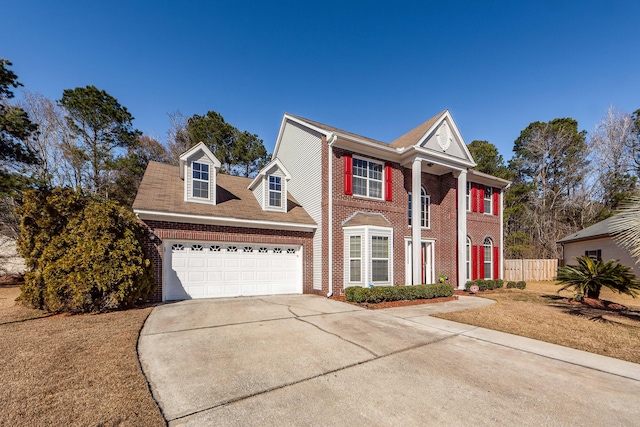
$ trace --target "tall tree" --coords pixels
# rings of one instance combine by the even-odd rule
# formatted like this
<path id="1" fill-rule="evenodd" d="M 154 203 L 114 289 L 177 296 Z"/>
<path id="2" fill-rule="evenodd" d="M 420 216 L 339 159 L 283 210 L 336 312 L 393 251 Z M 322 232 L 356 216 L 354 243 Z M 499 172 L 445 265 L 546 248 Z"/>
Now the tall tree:
<path id="1" fill-rule="evenodd" d="M 94 85 L 65 90 L 59 103 L 67 110 L 67 121 L 70 128 L 80 142 L 80 150 L 75 157 L 80 160 L 84 157 L 88 160 L 89 175 L 91 180 L 89 190 L 93 193 L 100 194 L 108 197 L 109 172 L 115 158 L 114 149 L 119 148 L 127 148 L 133 144 L 140 132 L 134 129 L 132 122 L 133 117 L 124 106 L 120 105 L 116 99 L 103 90 L 99 90 Z"/>
<path id="2" fill-rule="evenodd" d="M 242 175 L 246 177 L 253 176 L 263 168 L 269 161 L 269 156 L 262 140 L 255 134 L 254 135 L 246 131 L 237 133 L 236 139 L 232 147 L 232 157 L 237 169 L 238 175 Z"/>
<path id="3" fill-rule="evenodd" d="M 19 168 L 28 165 L 34 165 L 38 163 L 38 159 L 33 151 L 24 143 L 31 135 L 37 132 L 37 125 L 32 122 L 27 114 L 22 108 L 10 105 L 8 100 L 14 97 L 13 89 L 23 85 L 17 81 L 17 75 L 9 67 L 13 65 L 10 61 L 0 58 L 0 195 L 7 195 L 24 186 L 25 182 Z"/>
<path id="4" fill-rule="evenodd" d="M 166 163 L 169 159 L 167 150 L 156 138 L 146 135 L 142 135 L 137 138 L 134 144 L 130 145 L 127 150 L 127 154 L 117 159 L 114 164 L 114 179 L 109 192 L 110 197 L 128 207 L 132 205 L 146 168 L 150 161 L 154 161 Z"/>
<path id="5" fill-rule="evenodd" d="M 27 146 L 35 153 L 39 161 L 39 165 L 34 169 L 37 181 L 46 187 L 51 188 L 55 186 L 72 187 L 77 187 L 80 183 L 76 177 L 81 176 L 81 171 L 77 171 L 78 163 L 73 161 L 73 152 L 78 149 L 76 140 L 73 136 L 67 124 L 64 111 L 54 100 L 47 98 L 40 94 L 23 91 L 22 98 L 18 105 L 26 111 L 33 122 L 38 126 L 39 132 L 33 134 L 25 141 Z"/>
<path id="6" fill-rule="evenodd" d="M 504 179 L 513 179 L 512 173 L 505 164 L 503 157 L 498 151 L 497 147 L 493 144 L 485 140 L 474 140 L 467 146 L 477 164 L 477 166 L 473 169 Z"/>
<path id="7" fill-rule="evenodd" d="M 595 168 L 600 190 L 598 196 L 602 200 L 605 212 L 604 216 L 607 216 L 632 195 L 636 193 L 637 175 L 636 177 L 635 154 L 637 150 L 634 132 L 635 124 L 632 115 L 616 110 L 612 105 L 604 117 L 598 123 L 590 135 L 589 144 L 594 157 Z"/>
<path id="8" fill-rule="evenodd" d="M 195 115 L 186 120 L 186 124 L 184 128 L 179 119 L 174 121 L 174 127 L 170 132 L 170 151 L 173 152 L 177 148 L 189 147 L 201 141 L 205 143 L 222 164 L 221 170 L 226 173 L 237 175 L 252 176 L 268 163 L 268 154 L 262 140 L 257 135 L 244 131 L 240 131 L 235 127 L 225 121 L 222 115 L 214 111 L 208 111 L 205 116 Z"/>
<path id="9" fill-rule="evenodd" d="M 231 124 L 227 123 L 221 115 L 214 111 L 209 111 L 203 116 L 196 114 L 187 120 L 187 129 L 189 136 L 189 140 L 194 144 L 201 141 L 205 143 L 221 163 L 222 168 L 225 172 L 230 173 L 233 163 L 233 157 L 232 152 L 236 137 L 236 130 Z"/>
<path id="10" fill-rule="evenodd" d="M 195 144 L 191 141 L 189 133 L 187 129 L 187 119 L 178 111 L 172 113 L 168 113 L 168 116 L 171 122 L 171 128 L 167 131 L 168 151 L 169 158 L 168 163 L 175 165 L 179 165 L 179 156 Z"/>
<path id="11" fill-rule="evenodd" d="M 558 118 L 546 123 L 534 122 L 524 129 L 514 143 L 514 156 L 510 162 L 510 168 L 515 171 L 514 187 L 513 191 L 521 194 L 526 202 L 508 224 L 507 232 L 529 236 L 531 248 L 540 258 L 557 258 L 561 255 L 556 241 L 575 230 L 576 215 L 580 215 L 580 209 L 573 201 L 576 194 L 582 194 L 588 162 L 588 149 L 585 138 L 587 132 L 578 130 L 578 122 L 570 118 Z"/>

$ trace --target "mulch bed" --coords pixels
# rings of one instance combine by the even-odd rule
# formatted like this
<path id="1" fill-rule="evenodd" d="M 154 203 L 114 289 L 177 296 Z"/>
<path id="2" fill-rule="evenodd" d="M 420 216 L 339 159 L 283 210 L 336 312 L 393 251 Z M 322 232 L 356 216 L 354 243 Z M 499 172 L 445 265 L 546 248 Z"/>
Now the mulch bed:
<path id="1" fill-rule="evenodd" d="M 577 301 L 570 298 L 563 298 L 563 302 L 576 305 L 581 305 L 593 308 L 607 310 L 611 310 L 620 311 L 629 310 L 629 308 L 621 304 L 605 300 L 596 299 L 592 298 L 585 298 L 581 301 Z"/>
<path id="2" fill-rule="evenodd" d="M 356 303 L 347 301 L 345 295 L 335 295 L 330 298 L 337 301 L 344 302 L 361 307 L 374 310 L 379 309 L 415 305 L 446 302 L 458 300 L 458 296 L 456 295 L 449 297 L 444 297 L 427 299 L 405 300 L 376 303 Z"/>

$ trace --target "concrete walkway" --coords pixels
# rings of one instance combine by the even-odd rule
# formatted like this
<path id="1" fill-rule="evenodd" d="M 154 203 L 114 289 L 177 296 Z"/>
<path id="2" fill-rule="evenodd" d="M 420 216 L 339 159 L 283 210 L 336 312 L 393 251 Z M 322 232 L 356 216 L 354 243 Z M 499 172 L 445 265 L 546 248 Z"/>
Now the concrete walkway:
<path id="1" fill-rule="evenodd" d="M 430 314 L 492 304 L 491 300 L 462 296 L 459 301 L 370 311 L 317 296 L 299 295 L 186 301 L 156 307 L 143 328 L 139 343 L 140 360 L 154 395 L 170 425 L 529 425 L 635 425 L 640 417 L 640 365 L 494 331 L 434 318 Z"/>

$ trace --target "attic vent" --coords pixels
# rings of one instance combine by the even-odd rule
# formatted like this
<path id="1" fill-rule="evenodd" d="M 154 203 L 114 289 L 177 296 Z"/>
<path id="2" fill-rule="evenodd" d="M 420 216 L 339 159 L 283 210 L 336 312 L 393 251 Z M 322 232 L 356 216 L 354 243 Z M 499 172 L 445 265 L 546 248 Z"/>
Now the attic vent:
<path id="1" fill-rule="evenodd" d="M 452 138 L 449 126 L 448 126 L 447 122 L 443 122 L 438 130 L 436 135 L 439 146 L 445 151 L 449 148 L 451 144 Z"/>

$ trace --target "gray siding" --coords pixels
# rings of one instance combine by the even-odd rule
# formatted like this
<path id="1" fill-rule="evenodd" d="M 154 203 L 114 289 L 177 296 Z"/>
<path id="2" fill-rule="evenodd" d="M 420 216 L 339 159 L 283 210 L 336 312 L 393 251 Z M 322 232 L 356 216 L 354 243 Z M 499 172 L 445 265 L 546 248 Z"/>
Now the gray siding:
<path id="1" fill-rule="evenodd" d="M 286 122 L 277 156 L 291 175 L 291 179 L 288 184 L 288 191 L 308 213 L 318 226 L 313 238 L 313 289 L 322 289 L 322 232 L 323 228 L 322 219 L 322 173 L 321 134 L 292 122 Z"/>
<path id="2" fill-rule="evenodd" d="M 203 151 L 199 150 L 187 159 L 187 169 L 185 178 L 186 182 L 186 188 L 187 200 L 192 201 L 196 201 L 202 203 L 206 203 L 206 200 L 192 197 L 192 166 L 193 162 L 203 163 L 209 165 L 209 201 L 213 203 L 214 196 L 216 189 L 215 168 L 211 161 Z"/>
<path id="3" fill-rule="evenodd" d="M 265 206 L 264 187 L 264 180 L 260 180 L 262 181 L 254 188 L 253 193 L 256 198 L 260 204 L 261 208 L 264 210 Z"/>
<path id="4" fill-rule="evenodd" d="M 622 248 L 610 237 L 605 237 L 583 241 L 567 243 L 564 244 L 564 261 L 565 265 L 576 265 L 575 257 L 585 256 L 585 251 L 592 250 L 601 250 L 601 257 L 604 262 L 614 259 L 619 259 L 621 264 L 631 267 L 637 277 L 640 277 L 640 269 L 626 249 Z"/>

